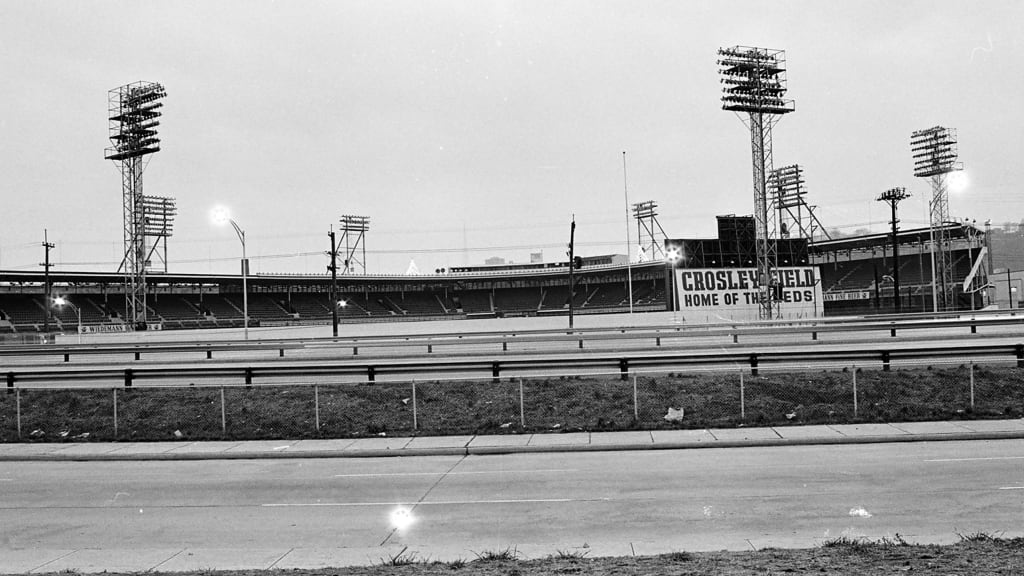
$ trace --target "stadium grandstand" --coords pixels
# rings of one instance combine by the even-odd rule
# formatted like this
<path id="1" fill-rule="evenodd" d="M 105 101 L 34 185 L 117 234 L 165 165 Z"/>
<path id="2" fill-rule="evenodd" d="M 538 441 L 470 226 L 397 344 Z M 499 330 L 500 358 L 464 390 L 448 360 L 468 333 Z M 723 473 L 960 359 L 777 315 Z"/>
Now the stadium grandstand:
<path id="1" fill-rule="evenodd" d="M 671 270 L 681 265 L 699 268 L 741 267 L 754 257 L 752 216 L 719 216 L 719 239 L 686 240 L 687 258 L 684 264 L 660 261 L 626 264 L 624 255 L 584 257 L 582 269 L 575 270 L 574 290 L 570 296 L 568 263 L 540 263 L 454 268 L 421 275 L 341 275 L 337 280 L 340 322 L 351 322 L 539 316 L 568 314 L 570 299 L 577 314 L 614 313 L 633 312 L 667 311 L 676 308 Z M 891 238 L 888 234 L 872 234 L 814 242 L 798 239 L 778 240 L 779 266 L 813 266 L 818 269 L 825 315 L 888 313 L 894 309 Z M 237 275 L 149 273 L 146 278 L 148 328 L 157 329 L 240 328 L 243 323 L 242 278 Z M 75 331 L 80 321 L 83 331 L 122 331 L 125 302 L 123 275 L 112 273 L 54 272 L 49 272 L 51 303 L 59 298 L 63 305 L 52 304 L 50 330 Z M 330 276 L 322 275 L 257 274 L 248 278 L 250 324 L 254 326 L 314 325 L 331 323 Z M 0 333 L 41 333 L 46 327 L 46 279 L 41 271 L 0 271 Z M 992 289 L 965 294 L 961 285 L 986 244 L 987 234 L 970 223 L 947 225 L 953 249 L 956 308 L 964 311 L 985 307 L 1002 290 L 1014 307 L 1021 303 L 1007 288 L 1019 279 L 994 275 Z M 933 310 L 931 263 L 931 229 L 919 228 L 899 232 L 902 312 L 925 312 Z M 1013 254 L 988 253 L 986 267 L 999 266 Z"/>

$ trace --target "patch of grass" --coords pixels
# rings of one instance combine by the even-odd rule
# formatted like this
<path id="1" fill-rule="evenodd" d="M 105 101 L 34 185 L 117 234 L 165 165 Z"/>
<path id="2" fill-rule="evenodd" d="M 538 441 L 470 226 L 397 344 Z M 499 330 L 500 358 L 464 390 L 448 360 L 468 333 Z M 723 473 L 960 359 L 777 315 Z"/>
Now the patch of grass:
<path id="1" fill-rule="evenodd" d="M 632 430 L 884 422 L 1018 417 L 1024 410 L 1024 374 L 1015 368 L 975 366 L 975 406 L 971 408 L 968 368 L 955 366 L 897 370 L 857 370 L 858 410 L 854 414 L 851 371 L 764 372 L 759 377 L 745 377 L 744 404 L 746 418 L 741 417 L 739 379 L 736 373 L 679 374 L 672 377 L 637 376 L 635 418 L 633 382 L 603 375 L 523 379 L 523 407 L 519 403 L 519 381 L 494 383 L 489 380 L 416 383 L 418 428 L 413 429 L 413 409 L 408 382 L 320 385 L 316 401 L 313 386 L 226 387 L 223 394 L 226 431 L 221 430 L 221 388 L 194 387 L 117 389 L 118 432 L 114 433 L 114 409 L 111 389 L 20 389 L 20 405 L 13 394 L 0 394 L 0 441 L 39 441 L 44 442 L 298 439 L 380 436 L 551 433 L 570 431 Z M 686 409 L 681 421 L 664 421 L 668 407 Z M 22 436 L 17 435 L 16 412 L 20 409 Z M 315 427 L 318 401 L 320 429 Z"/>
<path id="2" fill-rule="evenodd" d="M 673 551 L 673 552 L 663 555 L 664 558 L 670 561 L 675 562 L 687 562 L 693 560 L 693 554 L 689 552 L 683 551 Z"/>
<path id="3" fill-rule="evenodd" d="M 448 562 L 447 565 L 450 569 L 454 570 L 458 570 L 464 568 L 467 564 L 466 560 L 462 558 L 458 558 L 458 559 Z"/>
<path id="4" fill-rule="evenodd" d="M 507 547 L 502 550 L 488 550 L 481 553 L 474 553 L 474 554 L 479 562 L 489 562 L 510 561 L 514 561 L 518 560 L 519 554 L 516 547 Z"/>
<path id="5" fill-rule="evenodd" d="M 995 542 L 1003 540 L 1001 532 L 995 534 L 981 531 L 970 533 L 966 533 L 955 532 L 961 542 Z"/>
<path id="6" fill-rule="evenodd" d="M 409 546 L 405 546 L 401 551 L 394 555 L 389 555 L 387 559 L 381 559 L 381 566 L 406 566 L 415 564 L 424 560 L 416 559 L 416 552 L 407 552 Z"/>
<path id="7" fill-rule="evenodd" d="M 549 557 L 562 560 L 578 560 L 583 559 L 590 553 L 590 549 L 582 550 L 579 549 L 575 550 L 564 550 L 558 549 L 554 554 Z"/>

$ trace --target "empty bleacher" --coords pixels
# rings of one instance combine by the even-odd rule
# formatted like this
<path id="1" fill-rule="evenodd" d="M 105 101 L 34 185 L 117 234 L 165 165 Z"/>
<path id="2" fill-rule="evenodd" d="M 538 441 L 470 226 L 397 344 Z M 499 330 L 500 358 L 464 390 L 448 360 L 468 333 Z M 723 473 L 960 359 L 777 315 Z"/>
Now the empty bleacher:
<path id="1" fill-rule="evenodd" d="M 494 290 L 493 302 L 494 310 L 500 312 L 536 312 L 540 307 L 541 303 L 542 293 L 539 288 L 532 287 L 530 288 L 507 288 Z"/>

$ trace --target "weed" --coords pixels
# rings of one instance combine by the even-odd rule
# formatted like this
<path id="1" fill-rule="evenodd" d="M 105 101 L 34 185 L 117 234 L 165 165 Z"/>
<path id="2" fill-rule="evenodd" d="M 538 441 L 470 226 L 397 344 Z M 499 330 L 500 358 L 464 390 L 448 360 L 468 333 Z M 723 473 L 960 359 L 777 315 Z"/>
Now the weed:
<path id="1" fill-rule="evenodd" d="M 887 537 L 883 537 L 877 541 L 877 545 L 878 544 L 885 547 L 904 547 L 912 545 L 906 541 L 899 533 L 895 533 L 892 538 Z"/>
<path id="2" fill-rule="evenodd" d="M 665 555 L 668 560 L 676 562 L 685 562 L 690 561 L 694 558 L 690 552 L 682 551 L 674 551 Z"/>
<path id="3" fill-rule="evenodd" d="M 519 555 L 516 547 L 507 547 L 503 550 L 489 550 L 478 554 L 474 552 L 478 561 L 484 562 L 501 561 L 513 561 L 517 560 Z"/>
<path id="4" fill-rule="evenodd" d="M 965 533 L 955 532 L 960 539 L 961 542 L 993 542 L 1002 540 L 1002 531 L 996 534 L 980 531 L 977 532 L 964 534 Z"/>
<path id="5" fill-rule="evenodd" d="M 822 542 L 821 546 L 827 548 L 833 548 L 846 547 L 860 549 L 871 546 L 875 543 L 863 537 L 851 537 L 844 535 L 839 537 L 825 540 Z"/>
<path id="6" fill-rule="evenodd" d="M 450 569 L 455 570 L 461 569 L 465 567 L 467 563 L 465 559 L 461 558 L 448 562 L 447 564 Z"/>
<path id="7" fill-rule="evenodd" d="M 401 550 L 401 551 L 394 555 L 389 555 L 387 560 L 381 558 L 381 566 L 405 566 L 414 564 L 418 562 L 416 558 L 416 552 L 406 553 L 408 549 L 408 545 Z"/>
<path id="8" fill-rule="evenodd" d="M 562 550 L 558 549 L 555 554 L 549 557 L 561 560 L 577 560 L 585 558 L 589 554 L 590 550 Z"/>

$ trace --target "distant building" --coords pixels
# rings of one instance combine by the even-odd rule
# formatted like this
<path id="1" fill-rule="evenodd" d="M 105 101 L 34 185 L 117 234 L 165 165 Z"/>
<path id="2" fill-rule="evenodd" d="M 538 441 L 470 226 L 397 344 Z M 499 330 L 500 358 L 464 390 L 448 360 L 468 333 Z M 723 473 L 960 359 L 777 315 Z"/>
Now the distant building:
<path id="1" fill-rule="evenodd" d="M 504 258 L 500 257 L 491 257 L 484 260 L 486 261 L 483 263 L 488 266 L 504 265 L 506 262 Z"/>
<path id="2" fill-rule="evenodd" d="M 530 253 L 530 264 L 534 264 L 543 262 L 543 253 L 541 252 Z"/>

